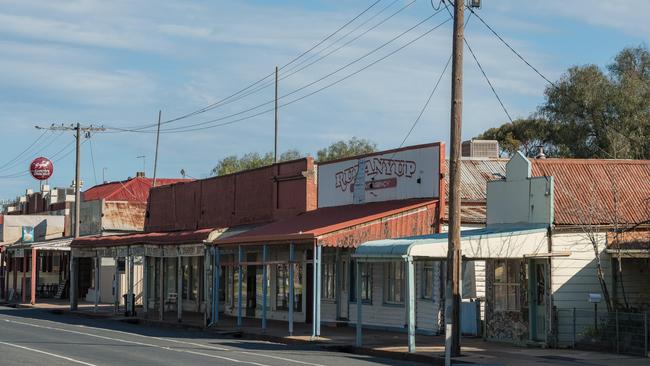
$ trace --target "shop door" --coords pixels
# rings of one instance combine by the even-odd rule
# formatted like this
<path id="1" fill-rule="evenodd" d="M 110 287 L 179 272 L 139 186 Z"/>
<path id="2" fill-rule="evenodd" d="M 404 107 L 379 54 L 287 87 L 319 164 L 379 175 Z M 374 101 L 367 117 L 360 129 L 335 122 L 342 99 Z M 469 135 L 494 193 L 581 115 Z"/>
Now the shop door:
<path id="1" fill-rule="evenodd" d="M 531 317 L 531 333 L 533 340 L 538 341 L 545 342 L 547 335 L 547 318 L 548 300 L 547 287 L 548 283 L 547 264 L 545 261 L 532 261 L 530 270 L 531 276 L 530 288 L 531 290 L 530 303 Z"/>

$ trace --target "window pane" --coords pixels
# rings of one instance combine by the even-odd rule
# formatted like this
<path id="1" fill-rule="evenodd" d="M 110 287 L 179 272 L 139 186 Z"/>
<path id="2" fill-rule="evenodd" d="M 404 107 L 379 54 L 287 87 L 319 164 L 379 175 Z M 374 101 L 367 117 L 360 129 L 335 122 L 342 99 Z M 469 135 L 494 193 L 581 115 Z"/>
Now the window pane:
<path id="1" fill-rule="evenodd" d="M 494 288 L 494 302 L 495 310 L 506 310 L 506 286 L 500 285 L 495 285 Z"/>
<path id="2" fill-rule="evenodd" d="M 496 262 L 495 260 L 495 268 L 494 273 L 495 283 L 505 283 L 506 281 L 506 266 L 505 261 L 501 260 L 497 260 Z"/>
<path id="3" fill-rule="evenodd" d="M 509 261 L 509 262 L 507 277 L 507 282 L 510 283 L 519 283 L 520 266 L 520 262 L 516 260 Z"/>
<path id="4" fill-rule="evenodd" d="M 519 286 L 517 285 L 508 285 L 507 288 L 507 299 L 508 305 L 507 309 L 512 311 L 516 311 L 519 310 L 519 301 L 518 290 Z M 499 286 L 502 287 L 504 286 Z"/>

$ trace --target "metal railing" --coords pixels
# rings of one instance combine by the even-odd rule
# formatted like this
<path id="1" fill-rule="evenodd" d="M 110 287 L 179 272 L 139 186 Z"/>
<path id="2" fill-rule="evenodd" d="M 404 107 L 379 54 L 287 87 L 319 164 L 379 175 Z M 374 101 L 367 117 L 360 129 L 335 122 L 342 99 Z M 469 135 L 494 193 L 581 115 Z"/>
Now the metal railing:
<path id="1" fill-rule="evenodd" d="M 637 313 L 616 311 L 577 309 L 556 309 L 557 339 L 559 347 L 570 347 L 578 349 L 625 354 L 648 357 L 650 333 L 650 315 L 646 313 Z"/>

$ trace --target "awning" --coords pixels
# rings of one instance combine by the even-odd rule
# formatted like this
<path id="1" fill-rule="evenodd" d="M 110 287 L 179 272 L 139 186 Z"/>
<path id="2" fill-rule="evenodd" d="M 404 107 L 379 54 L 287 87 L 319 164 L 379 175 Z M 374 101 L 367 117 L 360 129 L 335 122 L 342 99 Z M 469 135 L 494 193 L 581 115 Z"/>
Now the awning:
<path id="1" fill-rule="evenodd" d="M 407 200 L 400 200 L 328 207 L 321 208 L 303 213 L 291 219 L 268 224 L 242 234 L 229 237 L 221 237 L 212 243 L 216 245 L 248 244 L 302 242 L 313 242 L 318 240 L 320 246 L 335 246 L 329 242 L 318 239 L 334 233 L 369 224 L 396 215 L 402 215 L 419 210 L 425 210 L 432 205 L 437 204 L 437 200 L 425 199 L 409 199 Z M 352 242 L 340 246 L 355 247 L 359 243 Z"/>
<path id="2" fill-rule="evenodd" d="M 60 251 L 70 251 L 70 245 L 74 239 L 70 237 L 68 238 L 63 238 L 45 241 L 34 242 L 28 243 L 18 243 L 5 246 L 6 251 L 27 250 L 35 249 L 39 250 Z"/>
<path id="3" fill-rule="evenodd" d="M 548 253 L 547 231 L 546 227 L 509 227 L 487 228 L 472 230 L 461 231 L 461 246 L 462 256 L 469 259 L 508 258 L 521 258 Z M 390 260 L 410 257 L 415 258 L 424 258 L 443 259 L 447 258 L 448 233 L 406 238 L 371 241 L 362 244 L 357 249 L 353 257 L 366 261 L 379 260 Z"/>

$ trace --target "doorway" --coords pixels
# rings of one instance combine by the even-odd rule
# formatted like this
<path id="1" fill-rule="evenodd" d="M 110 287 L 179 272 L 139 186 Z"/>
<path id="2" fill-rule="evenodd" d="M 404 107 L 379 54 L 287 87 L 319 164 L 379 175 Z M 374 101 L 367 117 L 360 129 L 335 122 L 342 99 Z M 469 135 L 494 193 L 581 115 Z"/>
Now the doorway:
<path id="1" fill-rule="evenodd" d="M 546 342 L 548 331 L 547 327 L 548 321 L 547 317 L 548 309 L 548 266 L 546 260 L 532 260 L 529 265 L 529 270 L 530 276 L 529 280 L 530 326 L 530 332 L 532 341 Z"/>

